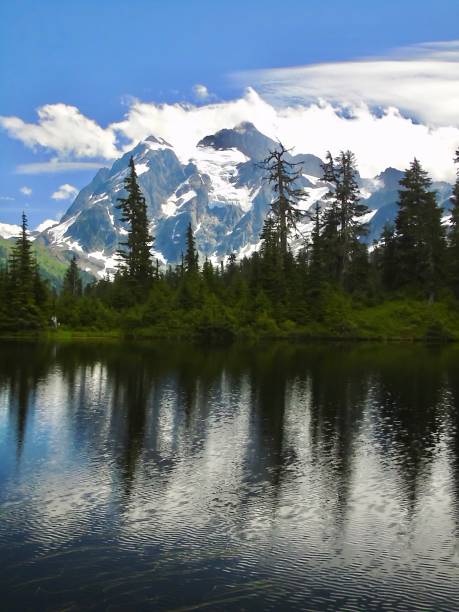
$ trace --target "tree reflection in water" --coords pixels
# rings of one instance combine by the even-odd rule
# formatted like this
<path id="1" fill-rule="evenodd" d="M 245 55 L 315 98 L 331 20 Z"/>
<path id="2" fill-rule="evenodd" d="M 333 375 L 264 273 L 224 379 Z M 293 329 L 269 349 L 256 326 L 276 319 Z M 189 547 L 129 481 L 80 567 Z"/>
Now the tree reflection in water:
<path id="1" fill-rule="evenodd" d="M 0 529 L 0 558 L 22 564 L 30 584 L 52 582 L 52 606 L 62 606 L 69 602 L 82 608 L 100 600 L 101 582 L 130 607 L 154 598 L 158 609 L 223 600 L 225 609 L 240 609 L 250 602 L 268 609 L 294 609 L 308 601 L 313 609 L 337 609 L 357 600 L 363 608 L 384 601 L 410 609 L 410 605 L 446 609 L 457 594 L 457 540 L 459 525 L 459 351 L 456 347 L 273 344 L 219 348 L 105 343 L 23 344 L 9 342 L 0 347 L 0 456 L 5 459 L 0 471 L 2 522 Z M 41 606 L 44 595 L 31 586 L 18 589 L 18 574 L 7 564 L 2 580 L 9 594 L 9 610 Z M 50 578 L 58 559 L 66 559 L 65 572 Z M 243 589 L 236 605 L 228 598 L 235 587 Z M 93 568 L 104 560 L 104 578 Z M 172 587 L 182 575 L 182 590 Z M 94 552 L 80 555 L 80 545 Z M 421 584 L 430 588 L 417 595 Z"/>

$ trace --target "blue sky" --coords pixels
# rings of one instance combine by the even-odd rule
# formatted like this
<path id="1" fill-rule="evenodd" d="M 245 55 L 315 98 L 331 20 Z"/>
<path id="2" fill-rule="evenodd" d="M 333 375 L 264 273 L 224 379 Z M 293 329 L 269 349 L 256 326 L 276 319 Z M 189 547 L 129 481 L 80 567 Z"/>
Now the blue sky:
<path id="1" fill-rule="evenodd" d="M 18 1 L 2 4 L 0 11 L 0 116 L 18 118 L 30 126 L 37 123 L 37 109 L 46 105 L 62 104 L 79 109 L 79 113 L 103 128 L 122 120 L 135 98 L 143 102 L 162 103 L 189 102 L 200 105 L 236 99 L 242 96 L 246 86 L 252 86 L 263 95 L 263 88 L 273 99 L 273 85 L 267 85 L 272 73 L 259 72 L 268 69 L 323 64 L 367 58 L 387 58 L 395 49 L 413 47 L 424 42 L 453 41 L 458 38 L 459 4 L 458 0 L 388 0 L 376 3 L 368 0 L 330 1 L 304 0 L 263 1 L 151 0 L 74 0 Z M 82 170 L 18 174 L 18 167 L 59 158 L 68 163 L 108 163 L 105 158 L 114 155 L 92 149 L 90 155 L 31 143 L 28 135 L 20 138 L 5 128 L 0 130 L 0 222 L 16 223 L 22 209 L 26 209 L 33 225 L 66 209 L 71 199 L 52 199 L 52 194 L 65 184 L 80 188 L 91 179 L 95 171 L 93 167 Z M 291 94 L 282 71 L 281 97 L 272 104 L 282 104 L 282 98 Z M 193 88 L 202 83 L 212 94 L 200 97 Z M 311 102 L 311 91 L 301 90 L 307 100 Z M 20 193 L 25 186 L 33 193 Z M 392 101 L 383 99 L 381 104 L 388 105 Z"/>

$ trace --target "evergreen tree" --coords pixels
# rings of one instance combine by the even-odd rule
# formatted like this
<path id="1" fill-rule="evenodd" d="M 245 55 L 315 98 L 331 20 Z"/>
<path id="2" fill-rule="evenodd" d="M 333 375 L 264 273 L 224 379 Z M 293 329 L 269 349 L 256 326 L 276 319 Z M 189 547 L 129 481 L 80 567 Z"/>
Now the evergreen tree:
<path id="1" fill-rule="evenodd" d="M 234 276 L 236 272 L 237 268 L 237 258 L 235 253 L 231 252 L 228 257 L 227 267 L 227 271 L 230 277 Z"/>
<path id="2" fill-rule="evenodd" d="M 342 262 L 341 257 L 341 249 L 339 227 L 339 212 L 338 207 L 335 202 L 332 202 L 330 207 L 326 209 L 323 213 L 322 227 L 319 241 L 323 274 L 324 278 L 330 281 L 339 282 L 341 279 L 340 275 Z"/>
<path id="3" fill-rule="evenodd" d="M 9 282 L 8 271 L 7 266 L 0 263 L 0 323 L 6 319 L 7 313 L 8 294 Z"/>
<path id="4" fill-rule="evenodd" d="M 157 258 L 156 257 L 155 264 L 155 279 L 158 280 L 159 280 L 161 276 L 160 269 L 159 259 Z"/>
<path id="5" fill-rule="evenodd" d="M 313 226 L 308 247 L 308 254 L 307 261 L 308 265 L 307 282 L 307 291 L 310 297 L 314 300 L 319 296 L 323 283 L 326 277 L 333 273 L 335 266 L 332 266 L 328 260 L 328 254 L 324 247 L 325 239 L 323 233 L 326 229 L 326 235 L 329 234 L 328 228 L 324 228 L 324 216 L 320 208 L 320 204 L 317 202 L 314 207 L 313 219 Z M 336 225 L 330 224 L 330 228 L 336 228 Z"/>
<path id="6" fill-rule="evenodd" d="M 309 264 L 311 276 L 315 279 L 321 279 L 323 271 L 324 257 L 322 239 L 322 223 L 320 206 L 318 202 L 314 205 L 313 224 L 313 228 L 311 233 L 309 253 Z"/>
<path id="7" fill-rule="evenodd" d="M 396 246 L 395 229 L 393 224 L 385 224 L 379 241 L 375 246 L 372 259 L 380 278 L 380 282 L 384 290 L 391 291 L 395 288 L 395 281 L 397 274 Z"/>
<path id="8" fill-rule="evenodd" d="M 182 253 L 182 262 L 179 268 L 179 273 L 180 281 L 178 295 L 178 301 L 180 306 L 185 310 L 189 310 L 203 305 L 202 298 L 202 292 L 203 286 L 201 282 L 201 278 L 199 272 L 199 257 L 196 249 L 194 236 L 191 221 L 187 227 L 186 236 L 186 251 L 184 256 Z"/>
<path id="9" fill-rule="evenodd" d="M 296 230 L 298 222 L 303 218 L 304 214 L 298 207 L 300 201 L 305 199 L 307 195 L 303 189 L 295 186 L 301 175 L 301 164 L 297 164 L 287 161 L 286 156 L 288 152 L 280 142 L 276 150 L 270 152 L 260 165 L 266 172 L 265 180 L 272 184 L 275 196 L 271 204 L 271 214 L 275 222 L 280 255 L 283 263 L 288 250 L 288 238 L 292 231 Z"/>
<path id="10" fill-rule="evenodd" d="M 263 259 L 273 260 L 279 259 L 279 251 L 278 247 L 279 243 L 279 234 L 275 219 L 273 216 L 268 214 L 264 221 L 260 236 L 261 240 L 260 253 Z"/>
<path id="11" fill-rule="evenodd" d="M 326 229 L 325 233 L 328 243 L 325 248 L 336 263 L 336 277 L 339 283 L 343 286 L 353 254 L 362 252 L 357 246 L 361 238 L 366 234 L 367 229 L 360 219 L 368 212 L 368 207 L 360 201 L 360 194 L 357 182 L 358 173 L 354 154 L 350 151 L 341 151 L 337 157 L 333 158 L 330 152 L 327 153 L 326 161 L 323 167 L 324 172 L 323 179 L 331 184 L 331 188 L 326 197 L 332 203 L 326 215 L 325 223 Z"/>
<path id="12" fill-rule="evenodd" d="M 133 158 L 131 157 L 129 164 L 129 173 L 124 182 L 125 188 L 128 193 L 127 198 L 119 198 L 117 207 L 121 212 L 121 220 L 129 225 L 127 242 L 120 243 L 122 248 L 117 251 L 120 262 L 120 268 L 122 275 L 132 281 L 139 287 L 146 287 L 153 277 L 153 268 L 151 250 L 153 240 L 149 233 L 147 211 L 145 199 L 138 184 Z"/>
<path id="13" fill-rule="evenodd" d="M 283 270 L 286 257 L 282 258 L 282 253 L 279 246 L 279 227 L 273 214 L 269 214 L 265 219 L 260 237 L 261 238 L 260 257 L 260 277 L 262 286 L 265 292 L 270 295 L 271 299 L 278 301 L 283 297 L 284 291 L 284 277 Z"/>
<path id="14" fill-rule="evenodd" d="M 397 283 L 399 287 L 412 287 L 421 291 L 433 300 L 444 275 L 445 238 L 444 231 L 441 221 L 442 209 L 437 205 L 435 192 L 430 191 L 431 181 L 426 171 L 423 170 L 416 157 L 405 173 L 400 183 L 402 188 L 399 192 L 399 208 L 395 224 L 396 230 L 396 253 Z"/>
<path id="15" fill-rule="evenodd" d="M 7 315 L 10 327 L 17 329 L 38 328 L 44 323 L 36 303 L 36 295 L 39 295 L 38 288 L 38 271 L 35 259 L 32 253 L 32 244 L 28 236 L 28 227 L 26 214 L 22 213 L 21 232 L 11 252 L 9 259 L 7 288 L 8 310 Z"/>
<path id="16" fill-rule="evenodd" d="M 452 205 L 451 209 L 450 226 L 448 237 L 448 267 L 450 279 L 450 283 L 455 295 L 459 298 L 459 165 L 458 164 L 457 172 L 457 176 L 451 198 Z M 459 148 L 456 152 L 455 163 L 459 164 Z"/>
<path id="17" fill-rule="evenodd" d="M 199 258 L 198 253 L 196 249 L 194 236 L 192 226 L 190 222 L 187 228 L 186 237 L 186 252 L 183 260 L 183 264 L 186 272 L 189 274 L 196 274 L 199 270 Z"/>
<path id="18" fill-rule="evenodd" d="M 82 295 L 82 282 L 80 276 L 79 270 L 76 261 L 76 256 L 74 255 L 71 261 L 63 280 L 63 293 L 71 296 L 78 297 Z"/>
<path id="19" fill-rule="evenodd" d="M 367 244 L 363 242 L 355 241 L 350 252 L 349 262 L 346 274 L 346 289 L 351 293 L 359 296 L 363 298 L 368 296 L 371 292 L 370 273 L 370 264 Z"/>
<path id="20" fill-rule="evenodd" d="M 211 261 L 206 257 L 203 266 L 203 278 L 206 284 L 209 289 L 214 289 L 215 285 L 215 274 L 213 266 Z"/>
<path id="21" fill-rule="evenodd" d="M 13 300 L 21 304 L 29 303 L 33 301 L 33 289 L 35 269 L 35 261 L 32 252 L 32 244 L 28 236 L 28 226 L 26 214 L 22 212 L 21 232 L 11 252 L 9 260 L 9 269 L 10 289 L 12 293 Z"/>
<path id="22" fill-rule="evenodd" d="M 36 260 L 34 264 L 33 287 L 33 299 L 38 308 L 42 310 L 46 309 L 49 304 L 52 295 L 47 281 L 43 279 L 40 274 L 39 267 Z"/>

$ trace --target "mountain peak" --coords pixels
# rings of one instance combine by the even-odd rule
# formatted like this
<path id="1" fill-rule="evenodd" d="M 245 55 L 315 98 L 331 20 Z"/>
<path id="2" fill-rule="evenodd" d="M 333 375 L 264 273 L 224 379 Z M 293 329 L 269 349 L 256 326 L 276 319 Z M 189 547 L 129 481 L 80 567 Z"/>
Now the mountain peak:
<path id="1" fill-rule="evenodd" d="M 233 128 L 220 130 L 214 134 L 206 136 L 198 143 L 197 147 L 209 147 L 218 150 L 222 150 L 237 149 L 251 159 L 263 159 L 277 144 L 262 133 L 250 122 L 243 122 L 238 124 Z"/>
<path id="2" fill-rule="evenodd" d="M 168 151 L 173 151 L 173 146 L 161 137 L 152 134 L 141 141 L 130 151 L 126 153 L 118 160 L 113 164 L 111 173 L 126 169 L 131 156 L 133 157 L 136 165 L 137 173 L 139 174 L 138 164 L 144 164 L 152 157 L 156 156 L 157 152 Z"/>
<path id="3" fill-rule="evenodd" d="M 152 134 L 145 138 L 143 142 L 149 145 L 153 144 L 154 145 L 159 145 L 162 147 L 168 147 L 172 148 L 172 144 L 171 146 L 166 140 L 161 137 L 158 137 Z"/>
<path id="4" fill-rule="evenodd" d="M 378 180 L 382 181 L 386 189 L 395 190 L 399 190 L 399 183 L 404 173 L 400 170 L 393 167 L 387 167 L 384 171 L 380 173 L 377 177 Z"/>
<path id="5" fill-rule="evenodd" d="M 242 134 L 247 132 L 251 132 L 251 131 L 260 133 L 256 128 L 253 123 L 252 123 L 248 121 L 244 121 L 238 124 L 233 128 L 235 132 Z"/>

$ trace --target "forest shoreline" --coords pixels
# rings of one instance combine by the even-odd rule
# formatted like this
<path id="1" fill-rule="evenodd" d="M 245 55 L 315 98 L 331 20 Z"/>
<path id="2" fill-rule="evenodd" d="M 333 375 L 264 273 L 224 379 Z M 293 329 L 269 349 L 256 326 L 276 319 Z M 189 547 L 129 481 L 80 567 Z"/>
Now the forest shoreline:
<path id="1" fill-rule="evenodd" d="M 262 162 L 268 184 L 272 186 L 274 197 L 260 233 L 260 248 L 241 260 L 232 252 L 218 266 L 207 258 L 201 266 L 192 221 L 183 230 L 186 248 L 178 265 L 162 270 L 157 259 L 154 267 L 146 204 L 139 185 L 132 156 L 124 186 L 128 197 L 117 199 L 128 236 L 117 252 L 119 262 L 116 272 L 85 286 L 74 254 L 58 294 L 41 277 L 28 235 L 26 214 L 22 215 L 21 231 L 5 269 L 0 271 L 0 333 L 20 337 L 116 338 L 121 340 L 194 341 L 205 343 L 231 343 L 238 340 L 338 341 L 407 342 L 447 343 L 459 340 L 459 175 L 455 186 L 447 231 L 428 176 L 416 158 L 400 181 L 398 211 L 394 226 L 386 227 L 371 249 L 364 239 L 368 229 L 362 220 L 369 212 L 360 195 L 355 157 L 349 150 L 334 158 L 328 153 L 322 180 L 330 187 L 323 210 L 316 202 L 313 215 L 308 212 L 313 228 L 295 255 L 288 244 L 305 213 L 298 206 L 305 193 L 294 182 L 300 179 L 299 169 L 284 158 L 288 152 L 281 145 Z M 455 159 L 459 165 L 459 150 Z"/>
<path id="2" fill-rule="evenodd" d="M 0 340 L 30 341 L 31 340 L 69 342 L 89 341 L 150 343 L 159 342 L 173 343 L 178 345 L 182 343 L 192 343 L 204 345 L 230 345 L 242 343 L 253 344 L 260 344 L 279 341 L 297 343 L 307 342 L 328 344 L 333 343 L 372 343 L 385 344 L 390 343 L 449 344 L 459 342 L 459 313 L 457 325 L 445 327 L 441 322 L 435 321 L 429 326 L 423 325 L 409 331 L 404 325 L 396 325 L 392 333 L 378 333 L 360 328 L 344 330 L 340 332 L 318 325 L 286 329 L 271 330 L 250 328 L 231 331 L 224 329 L 185 329 L 175 330 L 153 327 L 130 329 L 76 329 L 72 328 L 44 329 L 14 331 L 0 330 Z"/>
<path id="3" fill-rule="evenodd" d="M 267 342 L 289 342 L 293 344 L 309 343 L 326 345 L 331 344 L 390 344 L 444 345 L 459 344 L 459 339 L 454 338 L 432 339 L 421 337 L 331 336 L 315 336 L 298 334 L 270 336 L 259 336 L 255 338 L 245 339 L 241 337 L 236 337 L 231 339 L 223 338 L 215 338 L 209 339 L 193 336 L 132 335 L 116 334 L 105 332 L 80 332 L 72 331 L 61 333 L 42 331 L 39 332 L 0 333 L 0 341 L 41 341 L 72 342 L 100 342 L 151 344 L 158 342 L 175 343 L 179 346 L 184 343 L 205 346 L 231 346 L 237 344 L 262 345 Z"/>

